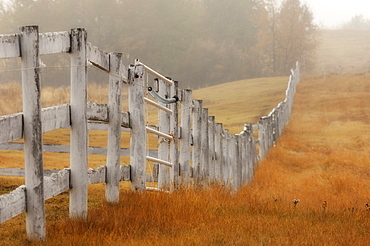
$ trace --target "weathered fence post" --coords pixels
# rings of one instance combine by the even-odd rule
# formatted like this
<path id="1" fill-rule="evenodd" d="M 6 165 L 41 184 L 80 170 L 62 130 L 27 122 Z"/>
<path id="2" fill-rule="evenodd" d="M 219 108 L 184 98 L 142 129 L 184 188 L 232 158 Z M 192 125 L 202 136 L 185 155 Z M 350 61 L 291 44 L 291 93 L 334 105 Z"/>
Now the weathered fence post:
<path id="1" fill-rule="evenodd" d="M 73 218 L 86 218 L 87 214 L 88 182 L 87 184 L 88 156 L 88 140 L 87 117 L 87 69 L 86 46 L 87 33 L 85 29 L 72 29 L 71 32 L 71 116 L 70 151 L 71 182 L 70 199 L 70 216 Z"/>
<path id="2" fill-rule="evenodd" d="M 259 159 L 261 160 L 265 157 L 266 149 L 265 144 L 266 146 L 266 127 L 267 129 L 266 125 L 266 121 L 265 117 L 261 117 L 258 123 L 258 133 L 259 151 Z"/>
<path id="3" fill-rule="evenodd" d="M 246 150 L 248 154 L 247 159 L 247 179 L 246 181 L 248 182 L 252 180 L 254 173 L 254 166 L 257 161 L 256 149 L 256 145 L 255 145 L 253 128 L 252 124 L 245 124 L 245 131 L 247 138 L 247 143 Z"/>
<path id="4" fill-rule="evenodd" d="M 239 186 L 244 185 L 246 182 L 246 178 L 248 170 L 247 169 L 247 154 L 246 150 L 247 146 L 246 141 L 246 135 L 245 131 L 244 131 L 239 134 L 239 149 L 240 167 L 240 171 L 241 173 L 240 178 L 240 182 Z"/>
<path id="5" fill-rule="evenodd" d="M 173 112 L 173 114 L 171 118 L 170 119 L 170 133 L 172 134 L 173 140 L 171 140 L 170 145 L 170 161 L 173 165 L 171 169 L 171 174 L 170 178 L 171 182 L 171 190 L 172 192 L 174 188 L 176 189 L 178 188 L 179 180 L 179 162 L 178 157 L 179 159 L 178 146 L 178 108 L 177 101 L 176 103 L 172 103 L 170 107 Z M 178 97 L 178 81 L 174 81 L 174 83 L 171 87 L 170 92 L 171 90 L 171 97 Z"/>
<path id="6" fill-rule="evenodd" d="M 192 101 L 192 90 L 182 90 L 181 105 L 181 133 L 180 156 L 180 174 L 182 181 L 186 185 L 189 183 L 190 173 L 191 148 L 191 123 Z"/>
<path id="7" fill-rule="evenodd" d="M 233 170 L 235 162 L 235 135 L 229 133 L 228 144 L 229 144 L 228 149 L 228 161 L 229 159 L 228 166 L 228 175 L 229 173 L 228 181 L 228 185 L 232 188 L 233 188 L 234 174 Z"/>
<path id="8" fill-rule="evenodd" d="M 229 153 L 231 162 L 230 165 L 230 177 L 232 190 L 235 191 L 238 189 L 239 175 L 240 175 L 239 170 L 239 149 L 238 144 L 239 140 L 239 136 L 237 135 L 232 134 L 231 137 L 230 145 L 231 148 Z"/>
<path id="9" fill-rule="evenodd" d="M 192 147 L 192 159 L 193 179 L 195 184 L 199 184 L 200 180 L 201 172 L 200 174 L 201 156 L 201 125 L 202 113 L 201 115 L 202 109 L 202 101 L 200 100 L 193 100 L 193 123 L 192 142 L 193 146 Z"/>
<path id="10" fill-rule="evenodd" d="M 224 134 L 222 146 L 223 146 L 223 161 L 224 159 L 222 170 L 224 184 L 225 186 L 229 186 L 230 185 L 229 180 L 230 171 L 229 173 L 230 158 L 229 153 L 231 147 L 230 140 L 230 135 L 228 130 L 224 128 L 223 132 Z"/>
<path id="11" fill-rule="evenodd" d="M 121 129 L 121 102 L 122 86 L 122 82 L 120 77 L 121 61 L 122 53 L 110 53 L 109 56 L 110 65 L 109 72 L 109 90 L 108 113 L 109 120 L 108 125 L 108 138 L 107 161 L 106 160 L 107 172 L 106 196 L 107 202 L 118 202 L 119 200 L 120 160 L 120 151 Z"/>
<path id="12" fill-rule="evenodd" d="M 223 164 L 222 155 L 223 149 L 222 124 L 220 123 L 216 123 L 215 128 L 215 162 L 214 168 L 215 166 L 215 180 L 220 184 L 221 184 L 222 176 L 222 162 Z"/>
<path id="13" fill-rule="evenodd" d="M 200 171 L 200 175 L 203 183 L 207 183 L 208 182 L 209 170 L 209 142 L 208 121 L 208 109 L 206 108 L 202 108 L 201 113 L 202 116 L 201 121 L 201 130 L 200 134 L 201 140 L 201 154 Z"/>
<path id="14" fill-rule="evenodd" d="M 158 183 L 158 188 L 162 190 L 170 190 L 170 177 L 171 167 L 159 164 Z M 170 133 L 170 114 L 167 112 L 159 109 L 158 116 L 159 131 L 165 133 Z M 158 158 L 162 160 L 170 160 L 169 156 L 170 156 L 169 140 L 163 137 L 159 136 L 158 141 L 159 141 L 158 152 Z M 166 82 L 162 80 L 158 80 L 158 94 L 163 98 L 169 98 L 170 93 L 169 89 L 170 85 Z"/>
<path id="15" fill-rule="evenodd" d="M 208 169 L 209 181 L 211 182 L 215 181 L 215 117 L 213 116 L 209 116 L 208 119 L 208 133 L 209 137 L 208 138 L 209 150 Z"/>
<path id="16" fill-rule="evenodd" d="M 277 119 L 278 115 L 277 110 L 278 109 L 274 108 L 271 115 L 271 138 L 272 136 L 270 147 L 275 146 L 276 142 L 278 138 L 277 128 L 278 126 L 277 121 L 279 120 Z"/>
<path id="17" fill-rule="evenodd" d="M 20 45 L 21 51 L 22 81 L 24 134 L 25 177 L 26 191 L 26 227 L 29 240 L 42 240 L 45 236 L 45 218 L 44 195 L 43 172 L 43 153 L 41 115 L 41 89 L 39 69 L 39 35 L 37 26 L 28 26 L 20 28 Z"/>
<path id="18" fill-rule="evenodd" d="M 131 190 L 135 190 L 144 191 L 146 188 L 146 126 L 144 110 L 144 91 L 145 87 L 144 76 L 144 67 L 141 65 L 130 66 L 129 79 L 129 102 L 130 122 L 131 126 L 130 145 L 130 154 L 131 176 Z"/>

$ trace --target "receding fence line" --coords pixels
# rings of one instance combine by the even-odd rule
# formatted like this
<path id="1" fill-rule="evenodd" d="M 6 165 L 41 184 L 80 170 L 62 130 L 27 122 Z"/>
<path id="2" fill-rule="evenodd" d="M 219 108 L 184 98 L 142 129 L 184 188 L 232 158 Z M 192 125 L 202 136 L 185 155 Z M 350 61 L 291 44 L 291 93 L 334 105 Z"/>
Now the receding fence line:
<path id="1" fill-rule="evenodd" d="M 233 135 L 212 117 L 208 115 L 208 109 L 202 107 L 202 101 L 193 99 L 191 90 L 178 90 L 178 82 L 159 74 L 153 69 L 137 60 L 133 66 L 125 67 L 122 62 L 122 53 L 106 53 L 87 42 L 87 32 L 83 29 L 73 29 L 69 32 L 39 33 L 37 26 L 21 27 L 19 34 L 0 35 L 0 59 L 22 57 L 23 113 L 0 116 L 0 149 L 24 150 L 25 162 L 25 169 L 0 169 L 0 175 L 26 175 L 26 184 L 7 194 L 0 196 L 0 223 L 10 219 L 19 214 L 27 211 L 26 221 L 28 238 L 32 240 L 42 240 L 45 236 L 45 200 L 68 190 L 70 191 L 70 218 L 87 218 L 87 188 L 88 184 L 106 183 L 106 200 L 110 202 L 119 202 L 119 181 L 130 181 L 132 190 L 142 191 L 147 189 L 154 190 L 172 191 L 182 186 L 218 183 L 236 190 L 252 179 L 258 160 L 263 159 L 282 133 L 290 117 L 296 86 L 300 79 L 298 62 L 290 77 L 285 100 L 264 117 L 256 124 L 245 124 L 244 130 L 239 134 Z M 42 109 L 40 101 L 40 58 L 42 54 L 69 53 L 71 58 L 71 103 Z M 87 68 L 88 62 L 109 74 L 109 101 L 107 105 L 87 102 Z M 43 152 L 70 152 L 70 167 L 63 170 L 43 170 Z M 42 133 L 61 128 L 71 128 L 70 146 L 42 145 Z M 106 148 L 88 146 L 88 132 L 91 128 L 108 130 L 108 144 Z M 145 103 L 158 108 L 158 123 L 155 127 L 145 125 Z M 88 168 L 87 158 L 88 154 L 100 154 L 107 155 L 107 163 L 95 169 Z M 154 134 L 158 137 L 158 150 L 148 150 L 147 141 L 147 133 Z M 122 131 L 130 131 L 130 149 L 124 149 L 120 147 Z M 122 112 L 122 98 L 121 93 L 123 89 L 128 89 L 129 112 Z M 120 165 L 120 156 L 130 156 L 130 165 Z M 155 85 L 149 88 L 145 81 L 149 76 L 154 77 Z M 152 175 L 145 172 L 148 160 L 154 166 Z M 159 187 L 147 187 L 146 182 L 157 182 Z M 24 144 L 12 142 L 24 138 Z M 148 89 L 153 98 L 146 97 Z"/>

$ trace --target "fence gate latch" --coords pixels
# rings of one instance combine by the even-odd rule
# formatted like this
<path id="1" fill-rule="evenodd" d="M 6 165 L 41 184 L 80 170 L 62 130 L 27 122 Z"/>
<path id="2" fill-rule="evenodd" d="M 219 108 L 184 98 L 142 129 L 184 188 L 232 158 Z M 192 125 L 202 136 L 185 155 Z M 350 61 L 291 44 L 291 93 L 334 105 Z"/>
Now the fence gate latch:
<path id="1" fill-rule="evenodd" d="M 165 104 L 169 104 L 178 102 L 179 100 L 178 96 L 176 96 L 176 95 L 171 98 L 167 99 L 162 97 L 155 92 L 152 87 L 148 87 L 148 91 L 151 96 L 152 96 L 158 101 Z"/>

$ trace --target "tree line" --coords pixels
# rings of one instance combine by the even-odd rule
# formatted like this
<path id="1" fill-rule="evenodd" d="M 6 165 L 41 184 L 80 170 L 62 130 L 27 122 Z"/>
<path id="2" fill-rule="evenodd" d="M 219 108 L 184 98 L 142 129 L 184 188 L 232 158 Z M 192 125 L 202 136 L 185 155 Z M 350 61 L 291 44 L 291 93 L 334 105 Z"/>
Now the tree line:
<path id="1" fill-rule="evenodd" d="M 85 27 L 88 33 L 88 41 L 106 51 L 123 52 L 126 65 L 132 63 L 137 58 L 162 73 L 180 81 L 183 87 L 197 88 L 235 80 L 257 77 L 287 75 L 297 60 L 301 61 L 305 72 L 313 68 L 317 28 L 313 23 L 313 12 L 300 0 L 284 0 L 278 3 L 274 0 L 230 0 L 226 1 L 212 0 L 89 0 L 10 0 L 1 2 L 0 11 L 1 18 L 0 33 L 16 33 L 21 25 L 38 25 L 41 32 L 70 30 L 75 27 Z M 62 69 L 54 68 L 68 63 L 67 57 L 59 59 L 44 57 L 45 68 L 54 67 L 53 73 L 42 82 L 50 85 L 63 83 Z"/>
<path id="2" fill-rule="evenodd" d="M 370 30 L 370 19 L 366 19 L 363 15 L 355 15 L 348 21 L 343 23 L 340 27 L 340 29 L 359 30 Z"/>

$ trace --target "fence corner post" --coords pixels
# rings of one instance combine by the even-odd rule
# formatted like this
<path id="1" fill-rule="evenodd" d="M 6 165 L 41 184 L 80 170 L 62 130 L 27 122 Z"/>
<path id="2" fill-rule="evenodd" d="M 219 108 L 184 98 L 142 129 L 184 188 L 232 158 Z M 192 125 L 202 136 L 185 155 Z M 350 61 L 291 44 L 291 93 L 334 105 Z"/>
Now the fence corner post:
<path id="1" fill-rule="evenodd" d="M 37 26 L 25 26 L 20 29 L 20 45 L 21 51 L 22 81 L 24 133 L 25 174 L 26 194 L 26 229 L 29 240 L 43 240 L 46 234 L 45 221 L 45 206 L 44 193 L 43 170 L 43 155 L 42 134 L 41 111 L 41 87 L 39 69 L 39 32 Z"/>

